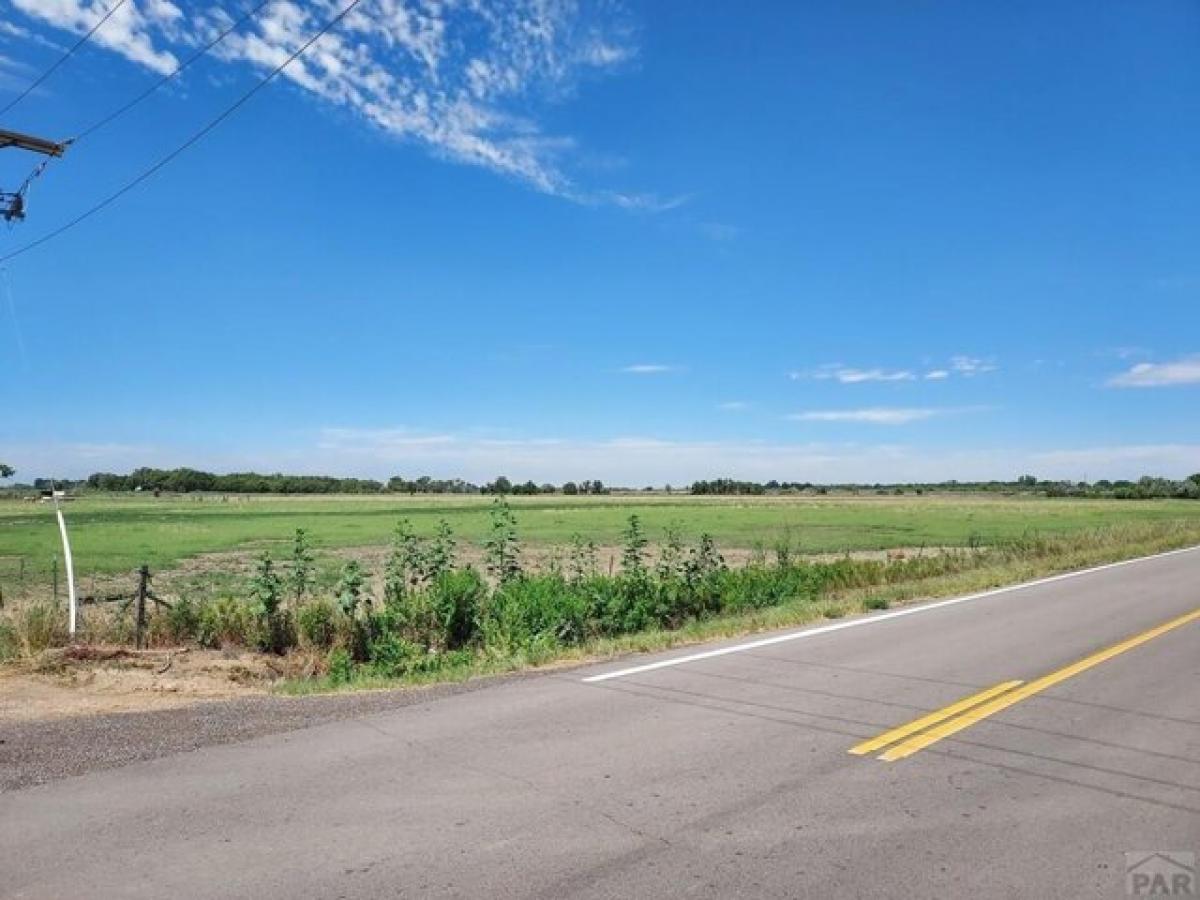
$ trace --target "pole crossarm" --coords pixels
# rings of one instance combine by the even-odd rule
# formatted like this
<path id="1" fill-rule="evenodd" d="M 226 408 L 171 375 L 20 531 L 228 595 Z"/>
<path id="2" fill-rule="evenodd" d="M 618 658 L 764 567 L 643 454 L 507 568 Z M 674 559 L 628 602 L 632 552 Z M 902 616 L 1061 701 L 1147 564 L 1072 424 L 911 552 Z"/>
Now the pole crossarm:
<path id="1" fill-rule="evenodd" d="M 58 142 L 3 129 L 0 129 L 0 149 L 14 147 L 55 157 L 60 157 L 64 154 L 69 142 Z"/>

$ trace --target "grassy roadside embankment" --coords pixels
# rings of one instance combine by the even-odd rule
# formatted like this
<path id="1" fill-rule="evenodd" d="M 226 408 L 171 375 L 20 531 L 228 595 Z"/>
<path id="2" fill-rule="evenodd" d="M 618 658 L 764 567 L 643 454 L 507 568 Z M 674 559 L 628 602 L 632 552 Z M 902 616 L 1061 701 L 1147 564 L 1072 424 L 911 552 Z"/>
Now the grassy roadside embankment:
<path id="1" fill-rule="evenodd" d="M 923 601 L 974 593 L 1095 566 L 1200 545 L 1200 522 L 1184 521 L 1115 526 L 1046 539 L 1007 542 L 996 546 L 947 554 L 954 561 L 937 574 L 892 580 L 877 573 L 877 583 L 831 588 L 814 594 L 787 598 L 770 605 L 692 619 L 675 628 L 654 627 L 626 634 L 591 638 L 572 646 L 555 645 L 506 649 L 482 648 L 466 657 L 447 660 L 445 665 L 396 677 L 367 666 L 359 666 L 339 675 L 287 680 L 275 688 L 281 693 L 295 695 L 344 690 L 380 689 L 471 679 L 534 667 L 570 666 L 616 658 L 626 654 L 659 651 L 714 640 L 815 623 Z"/>

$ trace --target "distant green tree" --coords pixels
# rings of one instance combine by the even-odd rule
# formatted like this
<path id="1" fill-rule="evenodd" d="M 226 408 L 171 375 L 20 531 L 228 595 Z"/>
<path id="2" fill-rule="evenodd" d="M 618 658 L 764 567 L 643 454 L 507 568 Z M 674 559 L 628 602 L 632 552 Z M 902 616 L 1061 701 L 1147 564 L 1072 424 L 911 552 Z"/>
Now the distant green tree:
<path id="1" fill-rule="evenodd" d="M 512 482 L 504 475 L 498 477 L 491 483 L 485 486 L 485 492 L 502 495 L 511 493 L 513 490 Z"/>
<path id="2" fill-rule="evenodd" d="M 0 463 L 0 480 L 11 478 L 16 472 L 15 468 L 7 464 Z"/>

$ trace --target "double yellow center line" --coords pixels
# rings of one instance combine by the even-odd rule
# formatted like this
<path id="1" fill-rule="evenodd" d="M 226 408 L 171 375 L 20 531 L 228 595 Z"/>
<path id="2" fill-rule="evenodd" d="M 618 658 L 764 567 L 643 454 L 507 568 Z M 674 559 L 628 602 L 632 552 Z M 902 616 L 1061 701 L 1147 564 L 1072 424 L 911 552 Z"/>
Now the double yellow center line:
<path id="1" fill-rule="evenodd" d="M 856 755 L 867 755 L 890 745 L 878 758 L 887 762 L 902 759 L 1078 674 L 1181 626 L 1200 619 L 1200 608 L 1134 636 L 1030 682 L 1010 681 L 999 684 L 856 745 L 849 752 Z"/>

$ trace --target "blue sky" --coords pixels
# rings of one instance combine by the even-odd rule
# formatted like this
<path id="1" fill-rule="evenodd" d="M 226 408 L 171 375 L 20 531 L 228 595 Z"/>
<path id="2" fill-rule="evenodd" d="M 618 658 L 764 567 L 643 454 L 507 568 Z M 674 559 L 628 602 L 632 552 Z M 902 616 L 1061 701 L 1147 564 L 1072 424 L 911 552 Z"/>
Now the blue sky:
<path id="1" fill-rule="evenodd" d="M 1012 477 L 1022 472 L 1086 479 L 1200 472 L 1200 69 L 1195 65 L 1200 9 L 1194 2 L 984 2 L 618 3 L 364 1 L 350 18 L 207 138 L 121 200 L 70 232 L 5 264 L 0 325 L 0 455 L 28 477 L 164 464 L 373 475 L 588 478 L 638 485 L 721 475 L 822 481 Z M 6 254 L 71 218 L 180 144 L 314 31 L 338 3 L 275 0 L 167 87 L 51 164 L 29 193 L 28 219 L 0 236 Z M 128 0 L 86 46 L 2 119 L 2 126 L 60 138 L 73 135 L 153 82 L 228 21 L 214 5 Z M 0 0 L 0 106 L 22 89 L 103 13 L 99 0 Z M 12 148 L 0 154 L 0 182 L 8 190 L 36 161 Z M 235 17 L 250 3 L 218 4 Z"/>

